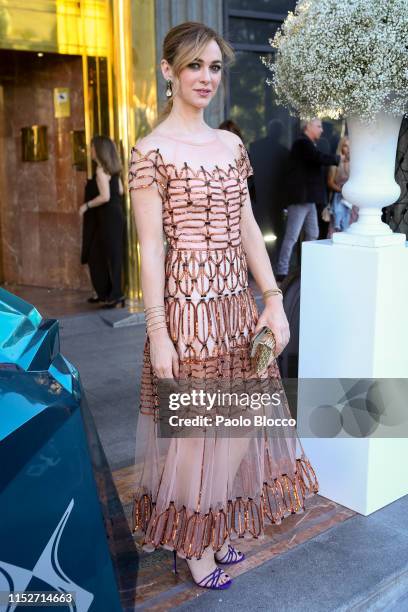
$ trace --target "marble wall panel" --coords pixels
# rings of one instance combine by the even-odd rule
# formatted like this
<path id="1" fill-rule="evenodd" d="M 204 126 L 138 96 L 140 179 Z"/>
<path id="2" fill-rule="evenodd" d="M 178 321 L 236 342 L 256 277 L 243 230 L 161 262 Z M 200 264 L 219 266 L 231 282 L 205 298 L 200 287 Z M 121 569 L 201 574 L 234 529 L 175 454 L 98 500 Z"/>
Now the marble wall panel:
<path id="1" fill-rule="evenodd" d="M 84 128 L 82 69 L 81 57 L 46 54 L 40 59 L 36 53 L 7 51 L 2 50 L 0 54 L 0 83 L 3 93 L 0 122 L 0 201 L 2 280 L 13 283 L 49 287 L 80 289 L 90 288 L 88 273 L 80 263 L 81 223 L 77 210 L 82 202 L 86 176 L 84 172 L 78 172 L 73 165 L 70 131 Z M 21 128 L 34 124 L 46 125 L 48 129 L 48 146 L 49 160 L 40 162 L 21 162 Z M 68 87 L 70 91 L 71 117 L 58 119 L 54 117 L 53 91 L 55 87 Z"/>

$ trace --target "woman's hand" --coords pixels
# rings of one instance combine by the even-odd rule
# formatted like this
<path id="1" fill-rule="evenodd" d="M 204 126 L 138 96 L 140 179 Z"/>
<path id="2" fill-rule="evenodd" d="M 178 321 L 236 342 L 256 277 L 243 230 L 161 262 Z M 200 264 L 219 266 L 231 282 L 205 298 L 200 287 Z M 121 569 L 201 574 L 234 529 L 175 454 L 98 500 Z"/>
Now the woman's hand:
<path id="1" fill-rule="evenodd" d="M 288 343 L 290 338 L 290 332 L 287 318 L 283 308 L 282 297 L 279 295 L 274 295 L 267 298 L 264 310 L 260 315 L 255 328 L 255 334 L 265 325 L 271 329 L 275 336 L 276 346 L 274 356 L 277 357 L 284 349 Z"/>
<path id="2" fill-rule="evenodd" d="M 165 329 L 157 329 L 149 332 L 150 348 L 150 358 L 154 374 L 159 378 L 168 379 L 177 378 L 179 375 L 179 357 L 174 345 Z"/>
<path id="3" fill-rule="evenodd" d="M 86 204 L 87 203 L 85 203 L 81 205 L 79 209 L 79 215 L 82 217 L 87 210 L 88 208 Z"/>

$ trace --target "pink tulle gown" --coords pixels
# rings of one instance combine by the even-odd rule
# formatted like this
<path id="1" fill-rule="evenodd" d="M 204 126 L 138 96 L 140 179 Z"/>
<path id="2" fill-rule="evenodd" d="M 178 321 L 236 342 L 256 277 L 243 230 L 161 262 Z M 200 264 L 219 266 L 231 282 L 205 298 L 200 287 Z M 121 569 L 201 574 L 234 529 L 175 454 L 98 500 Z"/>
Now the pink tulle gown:
<path id="1" fill-rule="evenodd" d="M 250 342 L 258 317 L 254 296 L 248 286 L 247 262 L 241 241 L 240 222 L 242 209 L 247 197 L 247 178 L 253 173 L 246 150 L 237 140 L 234 148 L 214 129 L 214 139 L 204 144 L 190 143 L 162 135 L 150 136 L 132 149 L 129 177 L 129 190 L 146 189 L 157 199 L 158 192 L 162 202 L 163 227 L 168 246 L 165 261 L 165 308 L 168 331 L 179 355 L 180 379 L 197 379 L 231 381 L 258 380 L 250 362 Z M 283 516 L 304 511 L 305 499 L 319 491 L 316 477 L 296 434 L 290 437 L 272 436 L 266 428 L 255 436 L 233 437 L 202 434 L 199 438 L 161 438 L 158 434 L 159 418 L 157 381 L 152 370 L 149 354 L 149 339 L 146 334 L 141 381 L 141 399 L 136 441 L 136 465 L 138 477 L 135 490 L 133 518 L 135 532 L 142 533 L 142 547 L 149 552 L 160 546 L 177 551 L 180 556 L 200 558 L 205 547 L 212 546 L 216 552 L 228 538 L 261 537 L 266 522 L 279 524 Z M 280 388 L 283 399 L 278 416 L 290 415 L 275 361 L 263 375 L 274 389 Z"/>

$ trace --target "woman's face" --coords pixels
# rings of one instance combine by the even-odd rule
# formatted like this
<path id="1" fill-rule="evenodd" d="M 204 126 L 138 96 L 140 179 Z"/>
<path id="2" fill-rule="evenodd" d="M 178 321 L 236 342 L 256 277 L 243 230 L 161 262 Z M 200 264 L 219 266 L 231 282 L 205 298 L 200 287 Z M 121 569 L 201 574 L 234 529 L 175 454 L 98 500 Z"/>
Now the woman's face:
<path id="1" fill-rule="evenodd" d="M 348 157 L 349 155 L 349 143 L 347 140 L 343 142 L 342 149 L 342 154 Z"/>
<path id="2" fill-rule="evenodd" d="M 222 56 L 220 48 L 215 40 L 211 40 L 200 55 L 201 56 L 194 59 L 189 65 L 182 69 L 176 83 L 173 82 L 173 95 L 189 105 L 199 108 L 205 108 L 215 95 L 221 80 L 222 72 Z M 172 78 L 171 76 L 165 77 L 166 78 Z"/>

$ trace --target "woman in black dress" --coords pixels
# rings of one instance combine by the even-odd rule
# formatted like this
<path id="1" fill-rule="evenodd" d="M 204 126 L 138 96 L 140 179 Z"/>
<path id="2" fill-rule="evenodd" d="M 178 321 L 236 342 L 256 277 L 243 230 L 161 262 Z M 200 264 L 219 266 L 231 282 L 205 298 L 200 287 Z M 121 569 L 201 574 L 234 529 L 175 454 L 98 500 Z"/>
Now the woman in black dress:
<path id="1" fill-rule="evenodd" d="M 79 213 L 84 216 L 84 238 L 82 263 L 89 263 L 91 278 L 97 297 L 89 300 L 95 302 L 104 302 L 104 308 L 113 308 L 120 305 L 124 307 L 125 301 L 122 290 L 122 268 L 124 225 L 124 216 L 122 208 L 123 186 L 120 176 L 121 164 L 115 145 L 112 140 L 104 136 L 95 136 L 91 142 L 91 152 L 92 158 L 96 164 L 96 171 L 92 180 L 88 182 L 86 192 L 86 201 L 80 208 Z"/>

